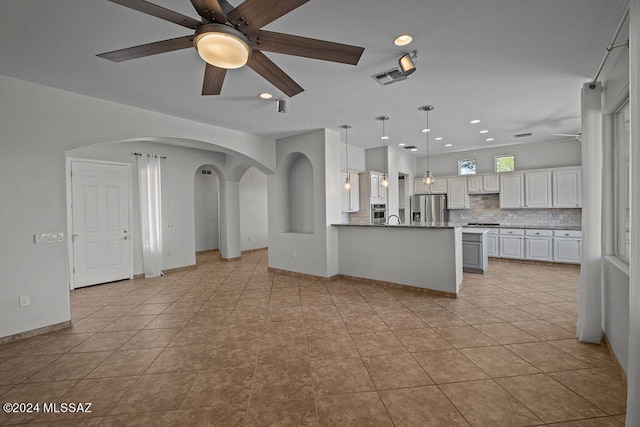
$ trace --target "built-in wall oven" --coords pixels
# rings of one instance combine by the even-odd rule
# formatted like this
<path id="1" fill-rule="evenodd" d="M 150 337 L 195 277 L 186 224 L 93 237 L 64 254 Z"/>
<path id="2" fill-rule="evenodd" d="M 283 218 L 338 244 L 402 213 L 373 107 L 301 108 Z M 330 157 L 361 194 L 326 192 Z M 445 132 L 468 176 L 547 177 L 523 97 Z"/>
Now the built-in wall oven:
<path id="1" fill-rule="evenodd" d="M 386 204 L 371 204 L 371 224 L 376 225 L 386 224 Z"/>

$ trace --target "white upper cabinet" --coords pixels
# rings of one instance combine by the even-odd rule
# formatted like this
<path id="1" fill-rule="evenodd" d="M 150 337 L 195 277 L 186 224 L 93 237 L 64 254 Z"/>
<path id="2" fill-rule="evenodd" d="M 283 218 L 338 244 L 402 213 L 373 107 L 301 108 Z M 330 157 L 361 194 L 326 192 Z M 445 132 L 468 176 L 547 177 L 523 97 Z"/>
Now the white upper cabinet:
<path id="1" fill-rule="evenodd" d="M 554 208 L 577 208 L 581 207 L 582 198 L 581 183 L 581 168 L 571 168 L 573 169 L 559 170 L 553 170 L 552 176 L 553 186 L 553 202 L 552 204 Z"/>
<path id="2" fill-rule="evenodd" d="M 530 208 L 550 208 L 552 199 L 551 194 L 552 189 L 551 180 L 551 171 L 541 171 L 539 172 L 531 172 L 525 173 L 525 207 Z"/>
<path id="3" fill-rule="evenodd" d="M 524 208 L 524 174 L 520 173 L 507 173 L 500 175 L 500 191 L 499 195 L 500 207 L 502 209 L 517 208 Z"/>
<path id="4" fill-rule="evenodd" d="M 426 185 L 423 178 L 413 180 L 413 194 L 447 194 L 447 178 L 435 178 L 433 183 L 429 186 Z"/>
<path id="5" fill-rule="evenodd" d="M 436 194 L 446 194 L 447 192 L 447 179 L 445 178 L 435 178 L 429 189 L 429 193 Z"/>
<path id="6" fill-rule="evenodd" d="M 470 205 L 470 202 L 467 191 L 467 181 L 466 177 L 447 178 L 447 209 L 469 209 Z"/>
<path id="7" fill-rule="evenodd" d="M 483 191 L 483 177 L 478 175 L 468 176 L 468 193 L 482 193 Z"/>
<path id="8" fill-rule="evenodd" d="M 474 175 L 468 177 L 468 194 L 499 193 L 499 179 L 497 174 L 491 174 L 489 175 Z"/>
<path id="9" fill-rule="evenodd" d="M 380 192 L 380 177 L 378 174 L 372 173 L 370 175 L 370 195 L 371 199 L 377 198 L 381 197 Z"/>
<path id="10" fill-rule="evenodd" d="M 418 179 L 413 180 L 413 194 L 424 194 L 428 192 L 427 186 L 422 178 Z"/>
<path id="11" fill-rule="evenodd" d="M 360 203 L 359 190 L 360 187 L 359 182 L 359 175 L 357 174 L 351 173 L 347 175 L 347 173 L 341 173 L 341 212 L 358 212 Z M 347 176 L 349 176 L 351 186 L 350 190 L 345 188 L 345 182 Z"/>

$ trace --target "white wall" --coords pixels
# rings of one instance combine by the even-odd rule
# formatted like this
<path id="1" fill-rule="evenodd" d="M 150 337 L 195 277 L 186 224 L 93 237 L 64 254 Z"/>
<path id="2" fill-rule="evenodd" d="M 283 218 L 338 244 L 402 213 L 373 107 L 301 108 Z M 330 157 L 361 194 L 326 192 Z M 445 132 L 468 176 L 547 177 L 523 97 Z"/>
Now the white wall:
<path id="1" fill-rule="evenodd" d="M 339 134 L 334 131 L 323 129 L 279 140 L 276 142 L 277 174 L 268 176 L 269 241 L 269 267 L 324 277 L 330 277 L 338 273 L 337 252 L 337 232 L 330 224 L 340 222 L 340 211 L 341 195 L 340 180 L 335 178 L 340 175 L 340 147 Z M 288 170 L 286 163 L 289 156 L 296 153 L 301 153 L 309 159 L 313 168 L 313 206 L 314 216 L 313 233 L 298 233 L 282 232 L 281 219 L 288 209 L 284 192 L 285 183 L 279 175 Z"/>
<path id="2" fill-rule="evenodd" d="M 267 193 L 267 176 L 257 169 L 252 167 L 245 173 L 240 181 L 240 209 L 241 231 L 241 251 L 268 247 L 268 241 Z"/>
<path id="3" fill-rule="evenodd" d="M 65 150 L 111 141 L 154 140 L 170 139 L 184 145 L 217 147 L 221 150 L 239 155 L 265 172 L 275 170 L 275 141 L 239 132 L 182 119 L 51 88 L 0 75 L 0 219 L 0 325 L 0 338 L 70 320 L 68 255 L 66 242 L 61 244 L 35 245 L 32 236 L 38 232 L 66 232 L 66 179 Z M 193 199 L 179 205 L 179 199 L 169 212 L 168 219 L 184 206 L 193 210 Z M 27 294 L 31 295 L 31 306 L 18 308 L 18 297 Z M 192 251 L 194 229 L 173 231 L 190 237 Z M 176 266 L 188 264 L 188 260 L 174 260 Z M 193 168 L 187 185 L 193 189 Z M 182 248 L 173 248 L 179 253 Z"/>
<path id="4" fill-rule="evenodd" d="M 340 143 L 340 169 L 342 172 L 346 172 L 348 167 L 348 172 L 356 173 L 366 171 L 365 152 L 364 148 L 357 147 L 350 144 L 349 143 L 348 150 L 349 157 L 348 161 L 348 166 L 346 161 L 346 151 L 347 151 L 345 143 Z"/>
<path id="5" fill-rule="evenodd" d="M 385 154 L 386 156 L 386 166 L 389 182 L 389 186 L 387 192 L 387 203 L 388 215 L 398 215 L 398 211 L 399 201 L 398 196 L 399 192 L 398 185 L 399 185 L 398 174 L 400 173 L 409 175 L 405 181 L 411 183 L 415 176 L 416 172 L 417 161 L 416 157 L 403 150 L 390 146 L 365 149 L 366 163 L 366 170 L 370 171 L 385 172 Z M 409 186 L 410 191 L 405 193 L 405 205 L 408 206 L 408 199 L 412 188 L 410 183 Z"/>
<path id="6" fill-rule="evenodd" d="M 523 170 L 581 165 L 581 143 L 576 140 L 560 141 L 512 145 L 507 146 L 457 152 L 435 156 L 430 156 L 430 165 L 432 174 L 436 176 L 449 176 L 458 174 L 458 160 L 469 159 L 476 159 L 477 173 L 490 173 L 495 172 L 495 162 L 494 157 L 500 155 L 515 155 L 515 170 Z M 426 157 L 420 157 L 417 161 L 417 174 L 422 175 L 426 170 Z"/>
<path id="7" fill-rule="evenodd" d="M 195 245 L 196 252 L 218 249 L 219 245 L 218 229 L 219 225 L 218 201 L 219 195 L 219 181 L 216 174 L 211 167 L 206 165 L 198 168 L 194 176 L 194 201 Z M 202 174 L 202 170 L 209 170 L 212 174 Z"/>

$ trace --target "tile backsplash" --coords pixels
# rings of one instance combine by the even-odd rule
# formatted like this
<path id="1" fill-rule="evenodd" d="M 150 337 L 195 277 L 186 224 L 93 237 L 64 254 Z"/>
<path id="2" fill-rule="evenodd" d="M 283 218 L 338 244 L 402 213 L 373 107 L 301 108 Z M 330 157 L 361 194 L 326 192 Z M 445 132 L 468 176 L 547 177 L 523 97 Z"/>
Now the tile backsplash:
<path id="1" fill-rule="evenodd" d="M 551 226 L 556 227 L 560 226 L 581 227 L 581 209 L 499 209 L 499 194 L 487 194 L 485 195 L 470 195 L 470 209 L 466 210 L 449 210 L 449 222 L 476 222 L 499 223 L 502 225 L 519 226 Z"/>

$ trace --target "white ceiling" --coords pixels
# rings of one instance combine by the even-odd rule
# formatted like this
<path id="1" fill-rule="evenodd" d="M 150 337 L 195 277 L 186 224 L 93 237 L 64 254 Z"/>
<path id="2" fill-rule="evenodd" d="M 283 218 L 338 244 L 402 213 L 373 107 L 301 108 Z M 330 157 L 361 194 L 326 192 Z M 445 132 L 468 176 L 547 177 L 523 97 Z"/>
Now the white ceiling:
<path id="1" fill-rule="evenodd" d="M 204 65 L 194 48 L 118 63 L 95 57 L 99 53 L 189 34 L 190 30 L 104 0 L 3 0 L 0 4 L 0 73 L 45 85 L 275 139 L 319 128 L 339 129 L 339 124 L 350 123 L 349 143 L 365 148 L 381 145 L 381 123 L 373 119 L 381 114 L 391 117 L 386 126 L 390 144 L 406 143 L 418 146 L 423 156 L 427 137 L 419 131 L 426 126 L 426 115 L 417 108 L 428 103 L 437 107 L 430 115 L 432 153 L 513 144 L 514 133 L 533 132 L 533 136 L 518 143 L 555 140 L 551 133 L 576 133 L 580 127 L 580 87 L 594 75 L 625 5 L 625 0 L 313 0 L 268 25 L 265 29 L 361 46 L 366 49 L 357 67 L 277 54 L 266 54 L 306 90 L 288 101 L 287 114 L 276 113 L 275 98 L 284 96 L 249 68 L 228 71 L 221 96 L 200 97 Z M 369 76 L 393 67 L 404 51 L 418 50 L 417 70 L 408 80 L 382 87 Z M 153 0 L 158 5 L 198 18 L 189 0 Z M 402 33 L 413 34 L 414 43 L 404 48 L 393 45 L 393 38 Z M 256 97 L 262 91 L 274 93 L 274 100 L 266 101 Z M 479 125 L 468 124 L 471 119 L 483 120 Z M 488 136 L 496 139 L 491 144 L 484 141 Z M 490 130 L 486 135 L 478 134 L 481 129 Z M 241 1 L 229 0 L 236 7 Z"/>

